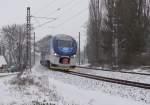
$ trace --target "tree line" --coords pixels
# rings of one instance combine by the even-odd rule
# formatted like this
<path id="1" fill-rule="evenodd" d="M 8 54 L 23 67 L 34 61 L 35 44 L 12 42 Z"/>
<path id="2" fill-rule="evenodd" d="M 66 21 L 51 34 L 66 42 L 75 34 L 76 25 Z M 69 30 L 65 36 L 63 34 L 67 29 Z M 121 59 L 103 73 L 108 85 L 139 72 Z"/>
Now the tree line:
<path id="1" fill-rule="evenodd" d="M 1 48 L 3 48 L 3 53 L 2 53 L 6 60 L 8 64 L 8 67 L 12 66 L 12 65 L 16 67 L 16 70 L 21 72 L 22 74 L 25 69 L 26 65 L 26 25 L 20 25 L 14 24 L 12 25 L 7 25 L 2 27 L 1 30 Z"/>
<path id="2" fill-rule="evenodd" d="M 87 29 L 87 55 L 89 63 L 93 65 L 108 65 L 112 66 L 114 64 L 115 60 L 115 59 L 118 59 L 118 65 L 122 67 L 127 66 L 133 66 L 150 65 L 149 60 L 150 60 L 150 56 L 147 52 L 149 51 L 150 32 L 150 5 L 149 7 L 150 1 L 148 0 L 91 0 L 89 6 L 89 17 Z M 117 52 L 117 58 L 116 57 L 115 55 Z"/>

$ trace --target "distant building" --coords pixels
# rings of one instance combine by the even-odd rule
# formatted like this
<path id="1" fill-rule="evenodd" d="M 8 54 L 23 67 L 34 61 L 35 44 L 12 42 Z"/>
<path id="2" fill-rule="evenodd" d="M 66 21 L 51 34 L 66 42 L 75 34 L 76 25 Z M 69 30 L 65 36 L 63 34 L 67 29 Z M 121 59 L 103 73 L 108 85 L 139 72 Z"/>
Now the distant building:
<path id="1" fill-rule="evenodd" d="M 0 55 L 0 72 L 6 72 L 7 68 L 7 64 L 6 60 L 4 56 Z"/>

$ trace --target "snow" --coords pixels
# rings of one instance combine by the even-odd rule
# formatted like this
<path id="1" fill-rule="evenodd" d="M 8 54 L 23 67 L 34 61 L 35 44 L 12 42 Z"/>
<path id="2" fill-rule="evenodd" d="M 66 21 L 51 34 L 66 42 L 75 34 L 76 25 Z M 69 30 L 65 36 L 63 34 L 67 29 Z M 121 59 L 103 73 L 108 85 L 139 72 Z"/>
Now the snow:
<path id="1" fill-rule="evenodd" d="M 109 83 L 101 81 L 100 81 L 89 79 L 82 77 L 75 76 L 71 75 L 58 72 L 50 71 L 52 73 L 49 73 L 49 77 L 50 77 L 56 80 L 61 81 L 64 83 L 72 85 L 78 87 L 80 89 L 90 90 L 95 91 L 101 91 L 105 93 L 110 94 L 114 96 L 118 96 L 134 100 L 143 102 L 150 103 L 150 91 L 145 89 L 142 89 L 134 87 L 127 86 L 115 84 L 113 83 Z"/>
<path id="2" fill-rule="evenodd" d="M 51 103 L 53 103 L 58 100 L 57 94 L 55 90 L 53 88 L 49 89 L 46 85 L 42 84 L 45 82 L 45 77 L 40 77 L 39 79 L 38 75 L 36 78 L 34 75 L 32 75 L 34 79 L 34 83 L 32 85 L 26 84 L 21 86 L 13 84 L 12 81 L 16 79 L 16 76 L 7 77 L 3 77 L 3 80 L 1 77 L 0 84 L 0 93 L 1 91 L 0 98 L 0 105 L 33 105 L 35 103 L 39 102 L 43 102 L 45 100 Z M 54 96 L 55 96 L 57 97 L 53 97 Z"/>
<path id="3" fill-rule="evenodd" d="M 150 68 L 149 70 L 150 67 L 148 66 L 143 67 L 135 69 L 129 71 L 131 71 L 139 73 L 145 73 L 150 74 Z"/>
<path id="4" fill-rule="evenodd" d="M 145 90 L 137 88 L 109 83 L 94 80 L 76 76 L 54 71 L 51 71 L 46 68 L 39 65 L 38 60 L 35 61 L 37 61 L 36 65 L 32 68 L 32 71 L 29 75 L 26 71 L 21 78 L 26 77 L 26 80 L 21 82 L 19 85 L 19 81 L 16 77 L 16 75 L 13 75 L 5 77 L 0 77 L 0 105 L 43 105 L 45 102 L 45 105 L 150 105 L 150 94 L 149 90 Z M 24 83 L 24 85 L 20 85 Z"/>
<path id="5" fill-rule="evenodd" d="M 71 85 L 65 84 L 62 82 L 56 80 L 50 79 L 50 83 L 51 82 L 58 88 L 56 88 L 58 92 L 59 93 L 63 96 L 66 101 L 71 101 L 69 102 L 73 104 L 86 105 L 113 105 L 111 104 L 116 105 L 147 105 L 143 103 L 139 103 L 132 100 L 126 99 L 120 97 L 116 97 L 106 94 L 102 93 L 104 92 L 98 91 L 94 91 L 81 89 Z"/>
<path id="6" fill-rule="evenodd" d="M 2 77 L 10 75 L 15 75 L 19 72 L 15 72 L 13 73 L 0 73 L 0 77 Z"/>

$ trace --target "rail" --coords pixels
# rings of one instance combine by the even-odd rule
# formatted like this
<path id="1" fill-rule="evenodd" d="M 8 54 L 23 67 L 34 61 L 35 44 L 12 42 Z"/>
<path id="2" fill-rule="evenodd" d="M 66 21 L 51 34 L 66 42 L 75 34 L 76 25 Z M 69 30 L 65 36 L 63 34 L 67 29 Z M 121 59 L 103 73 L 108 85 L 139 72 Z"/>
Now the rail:
<path id="1" fill-rule="evenodd" d="M 105 69 L 101 68 L 103 69 L 96 68 L 86 67 L 79 66 L 75 66 L 78 68 L 81 68 L 94 70 L 98 70 L 105 71 L 116 72 L 130 74 L 134 74 L 143 75 L 150 76 L 150 74 L 148 73 L 141 73 L 133 72 L 129 72 L 118 70 Z"/>
<path id="2" fill-rule="evenodd" d="M 137 82 L 133 81 L 124 80 L 120 79 L 108 78 L 110 77 L 97 76 L 89 74 L 82 73 L 71 71 L 62 71 L 65 73 L 78 76 L 87 78 L 91 79 L 98 80 L 106 82 L 115 83 L 123 85 L 131 86 L 140 88 L 149 89 L 150 89 L 150 84 Z"/>

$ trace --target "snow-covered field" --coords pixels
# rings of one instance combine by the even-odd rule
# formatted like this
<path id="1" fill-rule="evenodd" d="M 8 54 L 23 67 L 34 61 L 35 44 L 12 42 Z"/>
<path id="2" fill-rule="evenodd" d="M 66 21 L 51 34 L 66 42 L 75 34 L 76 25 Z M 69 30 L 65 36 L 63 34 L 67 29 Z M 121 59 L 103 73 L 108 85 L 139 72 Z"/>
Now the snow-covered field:
<path id="1" fill-rule="evenodd" d="M 62 73 L 60 72 L 51 71 L 42 66 L 37 63 L 35 67 L 32 70 L 31 74 L 27 75 L 27 74 L 22 75 L 25 77 L 28 76 L 26 80 L 19 82 L 21 81 L 16 80 L 16 76 L 15 75 L 7 77 L 1 77 L 0 80 L 0 105 L 43 105 L 45 102 L 45 105 L 150 105 L 150 94 L 149 90 L 147 90 L 136 88 L 120 85 L 108 83 L 100 81 L 93 80 L 81 77 L 71 75 Z"/>
<path id="2" fill-rule="evenodd" d="M 40 77 L 32 75 L 32 77 L 28 78 L 25 85 L 20 85 L 14 84 L 14 82 L 16 78 L 16 76 L 12 76 L 8 77 L 0 78 L 0 105 L 37 105 L 34 103 L 43 103 L 49 101 L 51 103 L 57 102 L 57 101 L 59 98 L 54 88 L 50 88 L 46 86 L 48 85 L 44 85 L 45 79 L 45 77 L 40 76 Z M 32 82 L 32 78 L 34 78 L 33 80 Z"/>
<path id="3" fill-rule="evenodd" d="M 100 92 L 98 91 L 102 92 L 115 96 L 117 96 L 126 98 L 138 101 L 147 102 L 145 103 L 150 103 L 150 91 L 148 90 L 138 88 L 134 87 L 127 86 L 115 84 L 113 83 L 109 83 L 101 81 L 93 80 L 82 77 L 74 76 L 67 74 L 65 74 L 58 72 L 51 71 L 51 73 L 49 73 L 49 76 L 55 80 L 62 81 L 64 83 L 73 85 L 79 88 L 80 89 L 90 90 L 98 92 Z"/>

